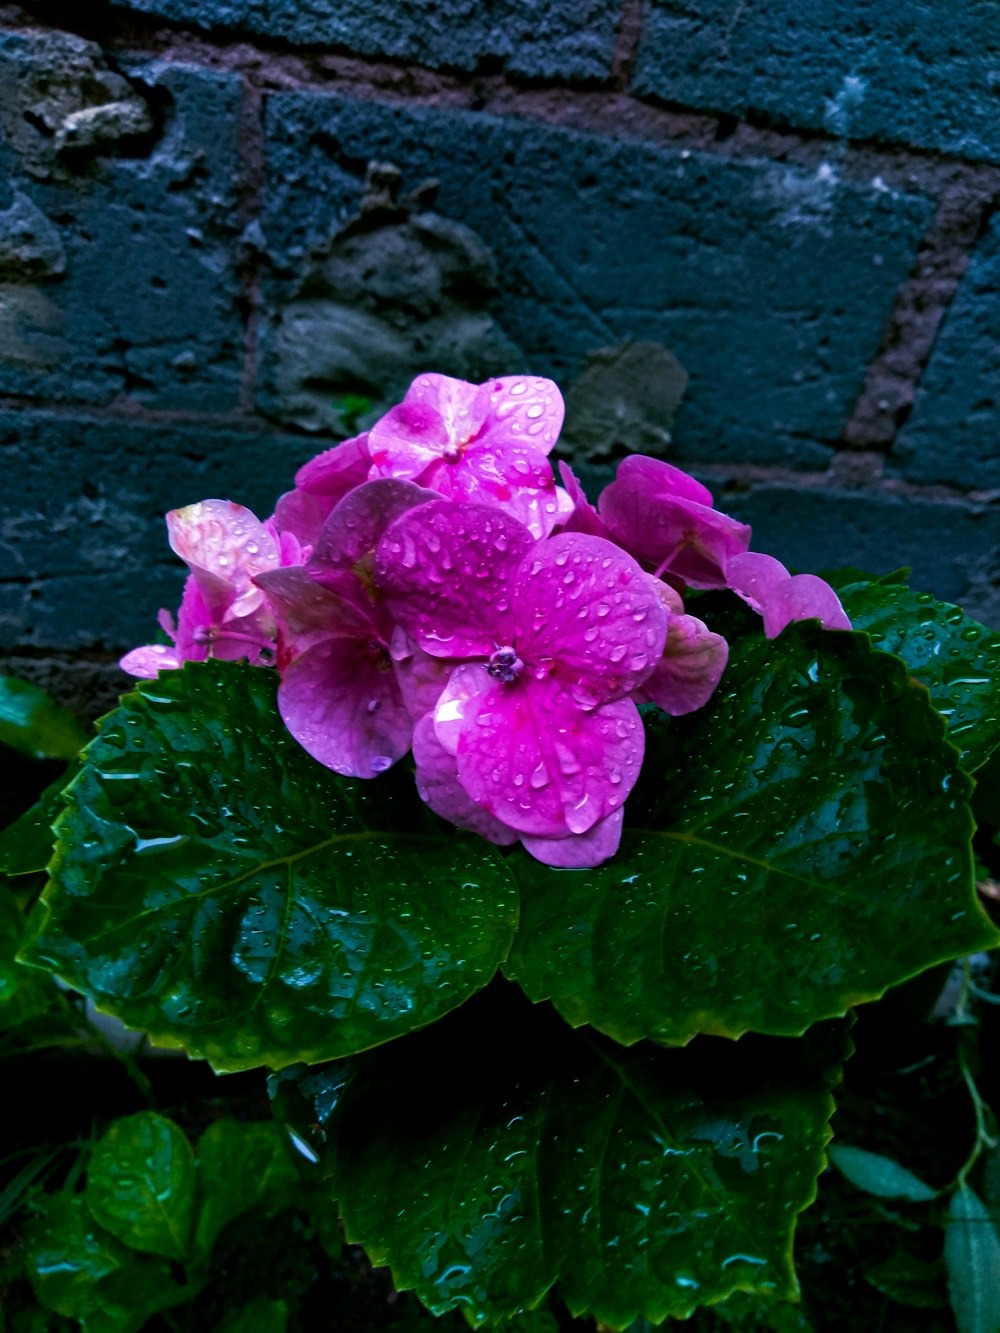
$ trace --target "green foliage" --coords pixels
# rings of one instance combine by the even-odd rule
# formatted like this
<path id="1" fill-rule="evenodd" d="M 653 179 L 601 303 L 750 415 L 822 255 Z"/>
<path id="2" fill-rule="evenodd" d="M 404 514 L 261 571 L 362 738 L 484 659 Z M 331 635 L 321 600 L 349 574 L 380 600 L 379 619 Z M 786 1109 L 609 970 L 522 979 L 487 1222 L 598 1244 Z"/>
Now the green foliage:
<path id="1" fill-rule="evenodd" d="M 50 968 L 132 1027 L 147 1029 L 160 1044 L 179 1045 L 223 1071 L 351 1054 L 427 1024 L 460 1003 L 488 982 L 509 947 L 517 915 L 516 895 L 502 859 L 490 845 L 447 828 L 413 797 L 412 781 L 398 771 L 369 783 L 343 779 L 316 764 L 287 733 L 276 711 L 274 675 L 238 664 L 198 663 L 141 684 L 104 722 L 68 792 L 41 930 L 26 952 L 27 961 Z"/>
<path id="2" fill-rule="evenodd" d="M 73 715 L 56 703 L 39 687 L 14 677 L 0 676 L 0 742 L 31 758 L 73 760 L 88 740 L 88 736 Z"/>
<path id="3" fill-rule="evenodd" d="M 903 1199 L 913 1202 L 929 1202 L 937 1197 L 936 1192 L 911 1172 L 890 1158 L 848 1145 L 832 1144 L 828 1152 L 831 1162 L 857 1187 L 877 1197 Z"/>
<path id="4" fill-rule="evenodd" d="M 594 1034 L 574 1033 L 552 1015 L 530 1009 L 509 987 L 500 986 L 429 1031 L 358 1060 L 332 1116 L 318 1122 L 329 1156 L 323 1159 L 350 1239 L 361 1242 L 374 1262 L 390 1264 L 396 1285 L 413 1289 L 435 1314 L 459 1307 L 473 1324 L 496 1323 L 537 1305 L 555 1281 L 573 1313 L 589 1312 L 611 1327 L 622 1329 L 638 1316 L 657 1322 L 739 1290 L 794 1296 L 791 1243 L 795 1217 L 814 1197 L 832 1103 L 829 1091 L 845 1051 L 843 1027 L 818 1028 L 807 1041 L 710 1041 L 686 1051 L 664 1051 L 648 1045 L 626 1052 Z M 314 1081 L 321 1118 L 326 1100 Z"/>
<path id="5" fill-rule="evenodd" d="M 944 1255 L 948 1273 L 949 1289 L 958 1333 L 996 1333 L 1000 1328 L 1000 1241 L 988 1211 L 976 1193 L 963 1183 L 952 1196 L 949 1221 L 945 1235 Z"/>
<path id="6" fill-rule="evenodd" d="M 573 1025 L 589 1023 L 626 1044 L 645 1036 L 676 1044 L 703 1032 L 736 1037 L 749 1030 L 794 1036 L 940 961 L 997 944 L 998 936 L 973 895 L 970 850 L 969 782 L 923 689 L 911 683 L 899 661 L 871 649 L 863 635 L 824 632 L 809 624 L 790 626 L 773 644 L 748 629 L 748 616 L 714 608 L 706 597 L 698 610 L 731 639 L 731 659 L 721 689 L 707 708 L 681 719 L 648 726 L 643 778 L 631 800 L 620 854 L 602 867 L 572 877 L 523 857 L 511 860 L 523 894 L 521 924 L 505 970 L 536 1001 L 548 998 Z"/>
<path id="7" fill-rule="evenodd" d="M 195 1174 L 193 1154 L 186 1137 L 173 1123 L 154 1112 L 142 1112 L 114 1123 L 93 1152 L 88 1172 L 86 1202 L 96 1221 L 119 1240 L 134 1249 L 181 1260 L 188 1252 L 195 1200 Z"/>

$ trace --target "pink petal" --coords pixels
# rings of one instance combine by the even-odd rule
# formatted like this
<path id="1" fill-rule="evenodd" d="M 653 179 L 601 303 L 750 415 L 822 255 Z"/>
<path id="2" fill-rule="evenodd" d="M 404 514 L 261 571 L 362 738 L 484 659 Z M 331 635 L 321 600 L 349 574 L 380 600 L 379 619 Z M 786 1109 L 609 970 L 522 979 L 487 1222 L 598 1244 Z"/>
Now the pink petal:
<path id="1" fill-rule="evenodd" d="M 559 466 L 560 475 L 573 508 L 562 523 L 561 531 L 580 532 L 605 538 L 611 541 L 611 535 L 594 508 L 589 502 L 579 481 L 565 462 L 560 461 Z"/>
<path id="2" fill-rule="evenodd" d="M 720 588 L 726 586 L 726 569 L 732 558 L 746 551 L 751 535 L 750 528 L 719 512 L 688 500 L 651 492 L 633 484 L 616 480 L 602 492 L 599 512 L 615 540 L 647 567 L 674 575 L 697 588 Z"/>
<path id="3" fill-rule="evenodd" d="M 557 839 L 543 839 L 526 836 L 522 838 L 522 844 L 526 851 L 536 859 L 552 867 L 570 869 L 596 867 L 611 858 L 618 850 L 621 840 L 624 810 L 620 809 L 613 814 L 601 820 L 585 833 Z"/>
<path id="4" fill-rule="evenodd" d="M 528 443 L 543 454 L 548 454 L 558 438 L 564 420 L 564 401 L 555 382 L 544 378 L 528 376 L 512 376 L 494 379 L 483 386 L 489 392 L 489 413 L 481 435 L 494 447 L 503 444 L 519 445 Z"/>
<path id="5" fill-rule="evenodd" d="M 241 617 L 252 613 L 261 603 L 261 594 L 251 581 L 254 575 L 276 567 L 280 564 L 279 548 L 271 532 L 245 507 L 226 500 L 211 499 L 167 513 L 167 522 L 171 548 L 187 564 L 196 578 L 208 574 L 229 584 L 236 594 L 228 612 L 230 616 Z"/>
<path id="6" fill-rule="evenodd" d="M 154 644 L 134 648 L 119 660 L 119 667 L 125 673 L 138 678 L 151 679 L 156 677 L 161 670 L 179 668 L 183 663 L 174 648 L 163 644 Z"/>
<path id="7" fill-rule="evenodd" d="M 527 673 L 510 685 L 492 679 L 483 666 L 464 666 L 454 671 L 434 713 L 436 734 L 446 752 L 455 747 L 460 783 L 474 802 L 517 831 L 547 838 L 584 832 L 622 806 L 638 775 L 644 749 L 644 732 L 633 701 L 625 699 L 582 713 L 554 680 L 539 681 Z"/>
<path id="8" fill-rule="evenodd" d="M 438 498 L 434 492 L 396 478 L 384 478 L 362 484 L 342 499 L 328 517 L 310 560 L 310 570 L 351 568 L 374 551 L 387 528 L 405 511 Z"/>
<path id="9" fill-rule="evenodd" d="M 851 629 L 851 624 L 834 590 L 824 581 L 816 576 L 805 574 L 791 576 L 782 564 L 772 557 L 759 553 L 747 553 L 729 562 L 729 586 L 756 611 L 763 616 L 766 637 L 774 639 L 792 621 L 815 618 L 827 629 Z"/>
<path id="10" fill-rule="evenodd" d="M 401 404 L 394 408 L 376 423 L 368 435 L 372 461 L 370 478 L 390 476 L 414 480 L 432 463 L 438 459 L 458 451 L 479 433 L 489 409 L 489 397 L 483 388 L 439 374 L 422 374 L 414 381 Z"/>
<path id="11" fill-rule="evenodd" d="M 329 513 L 344 496 L 367 479 L 371 466 L 367 433 L 325 451 L 303 466 L 295 476 L 295 489 L 280 498 L 276 507 L 274 519 L 279 530 L 292 532 L 304 544 L 314 544 Z"/>
<path id="12" fill-rule="evenodd" d="M 458 781 L 456 759 L 442 747 L 435 734 L 433 719 L 428 715 L 415 724 L 413 736 L 413 753 L 416 766 L 416 783 L 419 795 L 435 812 L 458 827 L 478 833 L 497 845 L 510 845 L 518 840 L 518 834 L 472 801 Z"/>
<path id="13" fill-rule="evenodd" d="M 420 484 L 462 504 L 496 504 L 525 524 L 537 539 L 548 535 L 563 511 L 564 501 L 556 487 L 547 458 L 534 447 L 499 444 L 494 448 L 488 439 L 474 443 L 453 458 L 438 458 L 418 476 Z"/>
<path id="14" fill-rule="evenodd" d="M 433 657 L 423 651 L 401 627 L 397 626 L 390 641 L 390 654 L 393 659 L 402 694 L 408 710 L 415 721 L 434 710 L 452 672 L 459 664 L 453 660 Z"/>
<path id="15" fill-rule="evenodd" d="M 364 605 L 355 575 L 348 573 L 339 574 L 335 588 L 318 583 L 301 566 L 270 571 L 257 576 L 257 584 L 263 591 L 281 631 L 282 649 L 279 665 L 282 669 L 291 661 L 326 638 L 345 635 L 358 639 L 378 638 L 371 608 Z"/>
<path id="16" fill-rule="evenodd" d="M 703 622 L 692 616 L 683 614 L 671 617 L 664 654 L 647 680 L 640 686 L 635 695 L 636 702 L 653 702 L 670 715 L 680 716 L 698 709 L 706 704 L 718 685 L 728 660 L 728 645 L 723 637 L 709 630 Z"/>
<path id="17" fill-rule="evenodd" d="M 711 509 L 714 503 L 711 492 L 694 478 L 680 469 L 661 460 L 644 455 L 634 454 L 623 459 L 617 470 L 616 479 L 628 487 L 647 494 L 663 495 L 690 501 Z"/>
<path id="18" fill-rule="evenodd" d="M 501 642 L 513 620 L 511 606 L 513 577 L 524 554 L 536 545 L 529 530 L 499 509 L 485 506 L 461 506 L 442 499 L 408 511 L 389 528 L 377 549 L 374 568 L 376 586 L 382 592 L 389 614 L 411 634 L 425 651 L 436 657 L 488 656 Z"/>
<path id="19" fill-rule="evenodd" d="M 669 616 L 648 576 L 628 554 L 604 539 L 581 533 L 561 533 L 537 545 L 524 557 L 512 592 L 515 613 L 513 642 L 529 671 L 552 671 L 581 707 L 590 707 L 626 696 L 648 676 L 663 653 Z"/>
<path id="20" fill-rule="evenodd" d="M 372 651 L 364 640 L 338 637 L 325 639 L 298 657 L 284 673 L 278 694 L 279 711 L 292 736 L 318 761 L 344 776 L 370 778 L 386 770 L 409 750 L 413 726 L 386 654 Z"/>
<path id="21" fill-rule="evenodd" d="M 763 553 L 747 552 L 734 557 L 729 563 L 727 569 L 727 582 L 729 587 L 759 614 L 763 614 L 765 606 L 774 595 L 779 586 L 790 578 L 788 569 L 776 559 Z"/>
<path id="22" fill-rule="evenodd" d="M 208 656 L 208 636 L 214 627 L 220 625 L 233 599 L 233 590 L 222 580 L 206 572 L 200 575 L 190 574 L 186 581 L 178 615 L 175 642 L 179 660 L 205 661 Z"/>

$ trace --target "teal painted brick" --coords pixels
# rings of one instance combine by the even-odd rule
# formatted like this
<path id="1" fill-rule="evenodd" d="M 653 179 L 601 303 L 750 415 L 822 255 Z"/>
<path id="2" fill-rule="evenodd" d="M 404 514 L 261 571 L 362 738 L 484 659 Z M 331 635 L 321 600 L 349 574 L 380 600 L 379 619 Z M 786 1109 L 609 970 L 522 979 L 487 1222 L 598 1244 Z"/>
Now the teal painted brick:
<path id="1" fill-rule="evenodd" d="M 238 170 L 239 81 L 235 77 L 170 65 L 136 65 L 133 75 L 162 106 L 163 126 L 157 142 L 140 156 L 105 156 L 73 170 L 39 176 L 0 134 L 0 212 L 20 197 L 46 219 L 65 256 L 65 271 L 37 282 L 26 278 L 5 284 L 0 305 L 0 392 L 42 400 L 104 404 L 126 394 L 145 407 L 226 412 L 238 404 L 245 333 L 240 307 L 235 189 Z M 0 40 L 0 67 L 26 59 L 30 39 L 9 34 Z"/>
<path id="2" fill-rule="evenodd" d="M 157 609 L 179 603 L 185 570 L 168 547 L 164 517 L 166 510 L 213 497 L 234 499 L 267 518 L 279 493 L 290 488 L 295 470 L 321 446 L 304 437 L 253 433 L 217 425 L 198 427 L 73 417 L 37 412 L 1 411 L 0 420 L 0 552 L 0 649 L 103 649 L 116 651 L 153 637 Z"/>
<path id="3" fill-rule="evenodd" d="M 633 85 L 637 93 L 696 108 L 743 116 L 755 113 L 780 126 L 817 128 L 852 139 L 879 138 L 976 158 L 1000 158 L 1000 8 L 991 0 L 697 0 L 648 0 L 646 25 Z"/>
<path id="4" fill-rule="evenodd" d="M 918 390 L 912 414 L 894 448 L 891 461 L 895 470 L 910 480 L 979 489 L 1000 488 L 1000 216 L 995 216 L 975 255 L 944 322 Z"/>
<path id="5" fill-rule="evenodd" d="M 503 65 L 509 72 L 535 77 L 594 80 L 608 77 L 617 26 L 617 4 L 610 0 L 442 0 L 112 0 L 115 6 L 209 29 L 232 29 L 277 38 L 287 42 L 327 48 L 340 46 L 365 55 L 384 56 L 471 72 L 486 62 Z"/>
<path id="6" fill-rule="evenodd" d="M 927 198 L 841 182 L 834 172 L 650 148 L 475 114 L 398 108 L 326 95 L 288 93 L 269 100 L 264 230 L 278 277 L 268 285 L 265 308 L 275 312 L 293 290 L 309 248 L 325 240 L 358 205 L 365 164 L 370 158 L 399 164 L 410 187 L 431 176 L 441 181 L 436 210 L 474 228 L 495 251 L 501 292 L 492 308 L 505 332 L 523 349 L 532 368 L 565 383 L 583 366 L 588 351 L 632 338 L 659 341 L 675 352 L 691 377 L 675 427 L 675 447 L 684 458 L 822 466 L 848 418 L 900 283 L 906 276 L 932 210 Z M 271 373 L 272 332 L 264 328 L 265 381 Z M 275 408 L 265 388 L 261 406 Z"/>

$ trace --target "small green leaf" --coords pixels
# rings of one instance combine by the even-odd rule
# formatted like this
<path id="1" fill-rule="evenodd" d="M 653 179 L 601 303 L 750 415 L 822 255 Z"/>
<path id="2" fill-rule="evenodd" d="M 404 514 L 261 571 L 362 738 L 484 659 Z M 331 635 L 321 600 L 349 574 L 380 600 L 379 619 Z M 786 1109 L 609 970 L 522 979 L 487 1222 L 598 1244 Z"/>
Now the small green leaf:
<path id="1" fill-rule="evenodd" d="M 39 687 L 14 677 L 0 676 L 0 742 L 31 758 L 72 760 L 77 756 L 90 737 L 72 714 L 53 700 Z"/>
<path id="2" fill-rule="evenodd" d="M 94 1285 L 88 1304 L 81 1317 L 84 1333 L 138 1333 L 153 1315 L 190 1300 L 197 1293 L 195 1288 L 179 1285 L 172 1275 L 169 1264 L 164 1260 L 142 1255 L 132 1255 L 128 1264 L 102 1278 Z"/>
<path id="3" fill-rule="evenodd" d="M 74 762 L 67 771 L 48 786 L 34 805 L 12 824 L 0 832 L 0 873 L 15 876 L 45 870 L 52 857 L 55 838 L 51 827 L 64 807 L 63 794 L 69 782 L 79 769 Z"/>
<path id="4" fill-rule="evenodd" d="M 165 1117 L 146 1111 L 115 1121 L 93 1150 L 87 1174 L 86 1201 L 93 1215 L 103 1227 L 132 1248 L 176 1259 L 184 1258 L 188 1250 L 195 1200 L 195 1176 L 193 1152 L 187 1139 L 180 1129 Z"/>
<path id="5" fill-rule="evenodd" d="M 342 779 L 317 763 L 290 737 L 277 712 L 277 673 L 236 663 L 207 662 L 164 673 L 124 698 L 88 748 L 83 770 L 70 786 L 39 935 L 24 951 L 25 960 L 55 972 L 132 1028 L 145 1029 L 162 1045 L 181 1046 L 223 1070 L 316 1061 L 359 1051 L 434 1021 L 487 984 L 510 947 L 517 916 L 517 895 L 498 849 L 444 825 L 418 800 L 411 775 L 397 770 L 367 782 Z"/>
<path id="6" fill-rule="evenodd" d="M 25 918 L 8 886 L 0 880 L 0 1030 L 9 1030 L 48 1013 L 53 1007 L 55 998 L 51 979 L 41 978 L 36 970 L 18 962 L 16 957 L 25 933 Z"/>
<path id="7" fill-rule="evenodd" d="M 128 1250 L 96 1224 L 82 1196 L 62 1192 L 46 1197 L 42 1214 L 29 1220 L 24 1233 L 27 1272 L 36 1297 L 46 1308 L 66 1316 L 79 1318 L 88 1307 L 95 1284 L 102 1278 L 126 1265 L 130 1259 Z"/>
<path id="8" fill-rule="evenodd" d="M 207 1256 L 223 1227 L 239 1215 L 255 1209 L 262 1221 L 293 1201 L 300 1179 L 291 1158 L 287 1137 L 275 1124 L 268 1122 L 241 1123 L 234 1120 L 221 1120 L 210 1126 L 200 1139 L 197 1152 L 197 1178 L 200 1203 L 195 1230 L 195 1247 Z"/>
<path id="9" fill-rule="evenodd" d="M 288 1310 L 284 1301 L 270 1299 L 264 1296 L 258 1296 L 239 1309 L 231 1312 L 216 1327 L 213 1333 L 286 1333 L 288 1322 Z"/>
<path id="10" fill-rule="evenodd" d="M 974 1191 L 962 1185 L 952 1196 L 944 1248 L 952 1308 L 959 1333 L 998 1333 L 1000 1329 L 1000 1240 L 988 1211 Z"/>
<path id="11" fill-rule="evenodd" d="M 936 1198 L 936 1192 L 911 1172 L 890 1158 L 848 1145 L 832 1144 L 828 1151 L 831 1162 L 856 1187 L 877 1197 L 906 1199 L 912 1202 L 928 1202 Z"/>
<path id="12" fill-rule="evenodd" d="M 742 1289 L 788 1299 L 797 1293 L 790 1248 L 796 1215 L 814 1198 L 832 1104 L 828 1091 L 844 1049 L 843 1024 L 814 1029 L 805 1041 L 750 1038 L 735 1044 L 706 1038 L 679 1052 L 644 1044 L 628 1052 L 591 1032 L 573 1032 L 546 1009 L 532 1009 L 502 986 L 423 1033 L 360 1059 L 327 1129 L 333 1153 L 331 1190 L 338 1198 L 349 1240 L 363 1244 L 373 1264 L 390 1264 L 397 1288 L 412 1288 L 435 1315 L 459 1307 L 472 1324 L 497 1323 L 537 1306 L 555 1281 L 574 1315 L 585 1312 L 618 1330 L 639 1316 L 657 1323 Z"/>
<path id="13" fill-rule="evenodd" d="M 948 1304 L 944 1266 L 940 1259 L 929 1261 L 901 1249 L 887 1260 L 865 1272 L 865 1279 L 879 1291 L 894 1301 L 914 1308 L 931 1309 L 945 1308 Z"/>
<path id="14" fill-rule="evenodd" d="M 974 896 L 970 844 L 972 821 L 966 802 L 971 787 L 924 688 L 911 682 L 900 660 L 873 650 L 865 635 L 821 630 L 811 623 L 791 625 L 772 643 L 764 638 L 754 617 L 708 596 L 698 599 L 699 613 L 730 640 L 730 662 L 716 698 L 689 718 L 648 720 L 643 773 L 626 809 L 626 825 L 619 854 L 596 871 L 552 871 L 517 850 L 509 859 L 522 893 L 521 925 L 504 970 L 535 1002 L 549 998 L 572 1025 L 588 1023 L 627 1044 L 646 1036 L 673 1045 L 702 1032 L 737 1037 L 748 1030 L 795 1036 L 943 960 L 1000 944 L 1000 936 Z"/>
<path id="15" fill-rule="evenodd" d="M 868 633 L 878 649 L 901 656 L 911 673 L 929 689 L 934 706 L 948 720 L 950 739 L 962 750 L 962 764 L 969 773 L 979 768 L 1000 745 L 1000 635 L 967 616 L 959 607 L 938 601 L 929 594 L 916 592 L 900 582 L 875 581 L 854 582 L 839 589 L 839 595 L 854 628 Z"/>

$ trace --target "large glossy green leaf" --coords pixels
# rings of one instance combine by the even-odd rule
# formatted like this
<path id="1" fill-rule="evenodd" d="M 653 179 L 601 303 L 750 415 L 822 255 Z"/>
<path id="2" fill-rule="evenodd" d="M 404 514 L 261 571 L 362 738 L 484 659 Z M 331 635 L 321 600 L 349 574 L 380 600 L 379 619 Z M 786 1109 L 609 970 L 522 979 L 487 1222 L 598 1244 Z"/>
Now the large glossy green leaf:
<path id="1" fill-rule="evenodd" d="M 971 785 L 923 688 L 911 681 L 899 659 L 872 649 L 866 636 L 797 624 L 769 643 L 741 612 L 722 611 L 707 598 L 697 604 L 731 640 L 731 662 L 713 703 L 685 719 L 649 719 L 643 775 L 629 805 L 620 854 L 596 871 L 552 871 L 520 853 L 509 861 L 522 888 L 521 927 L 504 971 L 535 1000 L 551 999 L 573 1025 L 589 1023 L 626 1044 L 645 1036 L 681 1044 L 697 1033 L 797 1035 L 817 1020 L 839 1014 L 941 960 L 995 945 L 1000 938 L 974 897 L 970 848 L 972 821 L 966 803 Z"/>
<path id="2" fill-rule="evenodd" d="M 962 765 L 970 772 L 977 770 L 1000 745 L 1000 634 L 980 624 L 954 605 L 937 601 L 929 593 L 916 592 L 897 580 L 859 580 L 842 585 L 837 591 L 855 629 L 867 632 L 878 649 L 901 656 L 911 673 L 927 687 L 937 710 L 948 720 L 950 737 L 962 752 Z"/>
<path id="3" fill-rule="evenodd" d="M 618 1330 L 638 1316 L 657 1322 L 744 1289 L 786 1298 L 796 1293 L 790 1250 L 796 1215 L 814 1198 L 832 1104 L 829 1089 L 846 1044 L 842 1024 L 818 1028 L 804 1041 L 749 1038 L 737 1044 L 706 1038 L 679 1052 L 646 1044 L 627 1051 L 592 1032 L 573 1032 L 546 1007 L 533 1009 L 512 988 L 499 984 L 431 1029 L 360 1059 L 332 1117 L 312 1130 L 320 1154 L 332 1145 L 330 1173 L 349 1239 L 363 1244 L 374 1264 L 390 1264 L 396 1286 L 413 1289 L 435 1314 L 459 1307 L 473 1323 L 497 1322 L 538 1304 L 554 1281 L 574 1313 L 587 1311 Z"/>
<path id="4" fill-rule="evenodd" d="M 41 977 L 37 971 L 17 961 L 16 956 L 24 935 L 25 919 L 11 891 L 0 876 L 0 1031 L 11 1029 L 50 1012 L 54 1008 L 55 992 L 50 979 Z"/>
<path id="5" fill-rule="evenodd" d="M 287 1139 L 277 1126 L 270 1122 L 243 1123 L 233 1120 L 219 1120 L 209 1127 L 199 1141 L 197 1153 L 197 1173 L 200 1204 L 195 1231 L 195 1245 L 202 1254 L 208 1255 L 222 1228 L 236 1217 L 253 1209 L 262 1220 L 294 1201 L 299 1181 Z"/>
<path id="6" fill-rule="evenodd" d="M 78 770 L 74 763 L 67 771 L 48 786 L 31 808 L 0 832 L 0 873 L 16 876 L 45 870 L 52 856 L 54 841 L 52 826 L 64 807 L 63 793 L 68 783 Z"/>
<path id="7" fill-rule="evenodd" d="M 0 676 L 0 742 L 30 757 L 72 760 L 90 738 L 76 718 L 35 684 L 13 677 Z"/>
<path id="8" fill-rule="evenodd" d="M 411 775 L 394 771 L 368 783 L 340 778 L 312 760 L 288 734 L 276 712 L 276 674 L 240 664 L 209 662 L 166 673 L 124 698 L 88 749 L 83 770 L 69 787 L 41 932 L 26 951 L 27 960 L 50 968 L 132 1027 L 147 1029 L 161 1045 L 180 1045 L 225 1070 L 333 1058 L 374 1045 L 438 1019 L 487 983 L 509 948 L 517 915 L 517 895 L 501 855 L 487 843 L 444 826 L 415 796 Z"/>
<path id="9" fill-rule="evenodd" d="M 186 1136 L 174 1123 L 156 1112 L 144 1111 L 115 1121 L 94 1148 L 87 1171 L 86 1202 L 97 1222 L 122 1242 L 134 1249 L 182 1260 L 188 1252 L 195 1204 L 195 1159 Z"/>

